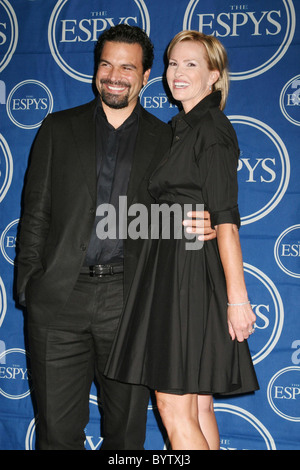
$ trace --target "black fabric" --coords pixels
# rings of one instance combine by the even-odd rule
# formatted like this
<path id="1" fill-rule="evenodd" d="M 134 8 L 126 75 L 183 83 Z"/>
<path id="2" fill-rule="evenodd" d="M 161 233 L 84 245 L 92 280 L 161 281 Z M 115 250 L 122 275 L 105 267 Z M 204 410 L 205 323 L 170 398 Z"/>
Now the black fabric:
<path id="1" fill-rule="evenodd" d="M 59 371 L 49 375 L 44 363 L 47 359 L 47 349 L 52 350 L 48 341 L 48 325 L 59 328 L 61 319 L 58 315 L 73 296 L 79 274 L 84 262 L 94 223 L 97 200 L 95 111 L 97 103 L 95 99 L 89 103 L 48 115 L 39 130 L 32 149 L 24 194 L 24 208 L 19 239 L 17 292 L 20 297 L 25 293 L 30 333 L 29 347 L 32 373 L 34 377 L 34 393 L 38 403 L 39 431 L 45 426 L 43 435 L 63 447 L 82 448 L 84 439 L 83 427 L 88 410 L 89 382 L 83 383 L 82 379 L 91 380 L 91 365 L 86 363 L 78 375 L 71 373 L 67 376 Z M 147 189 L 149 177 L 170 145 L 171 128 L 141 107 L 139 113 L 139 124 L 127 192 L 128 204 L 139 203 L 148 206 L 153 201 Z M 132 391 L 132 401 L 121 403 L 115 410 L 112 403 L 108 413 L 114 413 L 114 418 L 107 421 L 105 447 L 115 450 L 127 446 L 141 448 L 144 432 L 149 392 L 138 398 L 139 392 Z M 140 252 L 140 241 L 127 238 L 124 242 L 124 275 L 123 284 L 125 297 L 132 282 Z M 65 407 L 66 416 L 58 432 L 59 413 L 49 414 L 47 406 L 48 398 L 44 393 L 45 389 L 55 394 L 58 381 L 67 387 L 64 403 L 69 404 L 68 392 L 71 396 L 72 405 Z M 78 361 L 82 354 L 66 354 L 70 362 L 65 364 L 65 356 L 61 363 L 67 371 L 72 367 L 79 367 Z M 79 324 L 66 315 L 66 334 L 71 334 Z M 93 344 L 91 340 L 87 343 L 84 329 L 80 332 L 82 344 L 88 347 L 86 354 L 93 354 Z M 118 412 L 123 405 L 128 412 L 128 425 L 118 425 L 118 415 L 121 421 L 124 416 Z M 110 381 L 110 390 L 114 389 L 117 396 L 120 389 L 118 382 Z M 77 317 L 81 322 L 85 317 L 85 307 Z M 82 402 L 76 392 L 79 387 L 82 393 Z M 98 283 L 99 278 L 91 278 L 83 276 Z M 59 399 L 55 396 L 54 402 L 59 406 Z M 107 391 L 108 396 L 113 396 L 113 392 Z M 76 441 L 71 440 L 76 435 Z"/>
<path id="2" fill-rule="evenodd" d="M 216 240 L 205 242 L 202 249 L 186 250 L 186 243 L 190 243 L 184 236 L 176 238 L 175 231 L 168 240 L 162 236 L 145 242 L 137 270 L 105 373 L 110 377 L 132 383 L 141 383 L 158 390 L 166 390 L 178 393 L 205 393 L 209 394 L 249 392 L 259 388 L 246 341 L 239 343 L 230 339 L 227 322 L 227 297 L 225 279 Z M 182 208 L 186 204 L 203 204 L 213 212 L 216 223 L 231 223 L 239 225 L 239 218 L 237 206 L 237 172 L 238 150 L 236 137 L 232 126 L 218 107 L 220 97 L 218 93 L 206 98 L 187 115 L 181 113 L 175 120 L 173 145 L 169 154 L 152 174 L 149 189 L 158 202 L 179 203 Z"/>
<path id="3" fill-rule="evenodd" d="M 39 409 L 39 418 L 37 428 L 39 450 L 83 450 L 85 438 L 84 430 L 89 420 L 89 394 L 95 372 L 100 389 L 101 405 L 104 412 L 104 420 L 102 424 L 101 435 L 104 439 L 102 449 L 143 449 L 145 434 L 149 393 L 148 389 L 139 386 L 135 387 L 109 380 L 102 375 L 122 310 L 123 296 L 123 274 L 117 274 L 113 277 L 91 278 L 83 274 L 79 278 L 71 295 L 65 306 L 47 326 L 40 326 L 29 324 L 29 343 L 35 393 Z"/>
<path id="4" fill-rule="evenodd" d="M 100 98 L 98 99 L 95 118 L 96 126 L 96 147 L 97 169 L 97 210 L 102 206 L 101 213 L 96 214 L 90 241 L 87 251 L 85 262 L 85 266 L 121 262 L 124 256 L 123 249 L 123 240 L 118 235 L 120 232 L 120 227 L 124 222 L 124 213 L 119 219 L 119 197 L 126 196 L 127 192 L 138 128 L 138 122 L 140 107 L 139 102 L 136 106 L 133 112 L 128 118 L 120 127 L 116 129 L 108 122 L 102 107 Z M 116 219 L 108 217 L 108 210 L 112 211 L 113 216 L 116 215 Z M 100 222 L 103 239 L 97 230 L 97 227 Z"/>

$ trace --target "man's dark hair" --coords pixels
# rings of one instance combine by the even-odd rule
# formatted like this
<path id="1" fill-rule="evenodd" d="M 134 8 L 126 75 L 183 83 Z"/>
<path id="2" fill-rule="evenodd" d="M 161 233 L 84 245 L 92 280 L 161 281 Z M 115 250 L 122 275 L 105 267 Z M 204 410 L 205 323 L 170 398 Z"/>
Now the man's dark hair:
<path id="1" fill-rule="evenodd" d="M 95 54 L 96 68 L 100 61 L 103 48 L 106 41 L 133 44 L 138 44 L 142 47 L 143 57 L 142 61 L 143 67 L 143 72 L 144 72 L 152 67 L 153 60 L 154 58 L 153 45 L 146 33 L 140 28 L 136 26 L 131 26 L 123 24 L 119 24 L 102 33 L 99 37 L 95 47 Z"/>

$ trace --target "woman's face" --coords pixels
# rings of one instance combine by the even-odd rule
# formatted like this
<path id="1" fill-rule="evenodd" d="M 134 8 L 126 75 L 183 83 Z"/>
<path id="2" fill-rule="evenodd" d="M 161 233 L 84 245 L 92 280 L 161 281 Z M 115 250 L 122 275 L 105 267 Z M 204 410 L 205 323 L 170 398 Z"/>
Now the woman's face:
<path id="1" fill-rule="evenodd" d="M 181 102 L 184 110 L 187 113 L 205 97 L 211 93 L 210 88 L 217 80 L 219 76 L 219 71 L 210 71 L 205 58 L 206 54 L 205 48 L 201 43 L 194 41 L 182 41 L 174 46 L 171 51 L 169 59 L 169 64 L 167 70 L 167 79 L 170 90 L 174 99 Z"/>

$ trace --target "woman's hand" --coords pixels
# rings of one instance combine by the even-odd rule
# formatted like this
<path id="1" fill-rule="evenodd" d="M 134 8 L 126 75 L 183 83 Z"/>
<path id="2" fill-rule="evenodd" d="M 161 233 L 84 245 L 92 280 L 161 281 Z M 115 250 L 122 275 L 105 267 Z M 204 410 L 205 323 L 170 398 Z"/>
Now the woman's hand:
<path id="1" fill-rule="evenodd" d="M 256 316 L 253 312 L 250 304 L 243 305 L 238 305 L 228 306 L 227 317 L 229 332 L 232 340 L 237 339 L 237 341 L 241 342 L 248 338 L 254 331 L 254 324 L 256 320 Z"/>
<path id="2" fill-rule="evenodd" d="M 207 241 L 216 238 L 216 230 L 211 227 L 211 223 L 210 214 L 208 211 L 191 211 L 186 215 L 191 219 L 184 219 L 183 224 L 186 228 L 187 233 L 191 233 L 199 235 L 197 240 L 203 241 Z"/>

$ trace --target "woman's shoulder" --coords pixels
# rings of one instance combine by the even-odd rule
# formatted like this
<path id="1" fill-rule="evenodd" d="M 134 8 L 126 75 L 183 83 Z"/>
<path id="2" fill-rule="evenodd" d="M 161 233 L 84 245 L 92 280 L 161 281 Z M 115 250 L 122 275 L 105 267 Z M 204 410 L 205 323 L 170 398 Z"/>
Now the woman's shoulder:
<path id="1" fill-rule="evenodd" d="M 201 136 L 206 142 L 207 146 L 215 144 L 232 145 L 237 145 L 237 136 L 232 124 L 229 119 L 225 114 L 225 113 L 218 108 L 211 108 L 201 120 L 199 124 L 199 131 Z"/>

